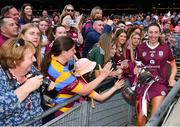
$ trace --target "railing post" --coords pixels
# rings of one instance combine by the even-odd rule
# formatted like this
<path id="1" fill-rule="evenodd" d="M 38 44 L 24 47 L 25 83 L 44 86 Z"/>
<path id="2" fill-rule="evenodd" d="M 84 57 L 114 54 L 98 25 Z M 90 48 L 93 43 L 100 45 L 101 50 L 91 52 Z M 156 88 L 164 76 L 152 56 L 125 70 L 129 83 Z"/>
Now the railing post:
<path id="1" fill-rule="evenodd" d="M 157 126 L 164 115 L 172 102 L 174 98 L 180 89 L 180 78 L 176 83 L 175 85 L 171 90 L 162 103 L 154 115 L 154 117 L 153 115 L 147 123 L 146 126 Z"/>
<path id="2" fill-rule="evenodd" d="M 81 112 L 80 116 L 81 126 L 88 126 L 89 125 L 88 121 L 89 115 L 88 102 L 89 101 L 83 101 L 81 105 L 81 107 L 80 112 L 81 110 L 80 114 Z"/>
<path id="3" fill-rule="evenodd" d="M 129 105 L 128 116 L 128 126 L 131 126 L 133 123 L 133 118 L 134 120 L 133 116 L 135 115 L 134 109 L 134 105 L 129 104 L 128 107 Z"/>

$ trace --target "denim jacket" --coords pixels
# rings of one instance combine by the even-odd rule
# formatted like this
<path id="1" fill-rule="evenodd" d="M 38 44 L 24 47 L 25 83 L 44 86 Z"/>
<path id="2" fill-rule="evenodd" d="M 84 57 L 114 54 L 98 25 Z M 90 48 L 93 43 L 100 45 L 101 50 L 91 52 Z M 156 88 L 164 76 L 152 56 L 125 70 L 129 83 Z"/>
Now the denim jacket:
<path id="1" fill-rule="evenodd" d="M 9 79 L 4 70 L 0 65 L 0 126 L 14 126 L 21 125 L 30 121 L 34 118 L 42 114 L 43 113 L 43 109 L 41 107 L 41 103 L 40 94 L 38 91 L 34 91 L 29 94 L 25 99 L 23 102 L 19 102 L 19 101 L 16 94 L 15 95 L 15 90 L 19 87 L 19 83 L 15 80 L 13 82 Z M 39 121 L 33 124 L 34 125 L 41 125 L 41 121 Z M 37 71 L 34 66 L 33 68 L 32 66 L 32 72 Z"/>

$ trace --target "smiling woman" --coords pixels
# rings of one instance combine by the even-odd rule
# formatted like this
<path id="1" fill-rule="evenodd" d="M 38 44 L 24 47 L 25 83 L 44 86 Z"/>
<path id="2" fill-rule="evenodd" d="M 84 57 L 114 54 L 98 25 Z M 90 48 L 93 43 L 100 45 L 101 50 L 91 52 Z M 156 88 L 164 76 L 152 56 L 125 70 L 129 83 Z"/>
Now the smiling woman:
<path id="1" fill-rule="evenodd" d="M 21 14 L 19 22 L 20 25 L 23 25 L 27 23 L 30 23 L 32 19 L 32 8 L 31 4 L 27 3 L 26 3 L 22 5 L 21 10 Z"/>
<path id="2" fill-rule="evenodd" d="M 161 104 L 168 93 L 168 85 L 172 86 L 172 88 L 175 84 L 175 77 L 177 70 L 176 63 L 173 55 L 168 44 L 162 44 L 159 42 L 160 32 L 160 27 L 158 23 L 151 23 L 148 27 L 148 41 L 145 43 L 140 44 L 137 48 L 137 60 L 142 62 L 148 70 L 153 76 L 153 78 L 158 77 L 160 78 L 160 80 L 152 84 L 152 86 L 146 87 L 150 84 L 143 83 L 143 85 L 139 86 L 136 87 L 135 104 L 136 111 L 137 117 L 137 124 L 138 126 L 142 126 L 146 124 L 148 108 L 152 108 L 151 111 L 151 117 L 153 116 Z M 171 74 L 169 80 L 168 77 L 168 70 L 167 61 L 169 61 L 171 68 Z M 148 107 L 148 106 L 151 102 L 152 106 Z M 145 99 L 142 98 L 144 97 Z M 144 100 L 146 101 L 141 101 Z"/>
<path id="3" fill-rule="evenodd" d="M 30 78 L 26 75 L 30 72 L 35 72 L 37 71 L 33 65 L 34 60 L 35 62 L 34 52 L 35 54 L 35 49 L 32 43 L 26 42 L 24 40 L 15 38 L 16 39 L 12 39 L 8 40 L 1 46 L 0 51 L 0 85 L 0 108 L 1 106 L 0 115 L 0 126 L 17 126 L 25 123 L 31 120 L 35 117 L 42 114 L 43 111 L 41 107 L 40 93 L 37 90 L 40 86 L 42 84 L 43 78 L 42 76 L 35 76 Z M 32 125 L 41 125 L 41 121 L 37 121 L 37 122 Z"/>
<path id="4" fill-rule="evenodd" d="M 117 90 L 121 88 L 123 83 L 123 80 L 119 81 L 117 81 L 113 87 L 105 93 L 99 94 L 92 90 L 94 89 L 110 74 L 112 65 L 110 62 L 105 65 L 103 69 L 101 69 L 100 74 L 97 78 L 92 81 L 88 83 L 84 80 L 81 76 L 93 70 L 97 62 L 93 62 L 85 58 L 80 59 L 76 62 L 75 67 L 75 73 L 71 72 L 69 69 L 67 64 L 69 60 L 71 60 L 76 52 L 75 49 L 75 44 L 73 40 L 69 37 L 61 36 L 63 37 L 58 37 L 54 42 L 50 52 L 49 53 L 45 58 L 43 62 L 44 64 L 43 72 L 49 76 L 55 83 L 55 85 L 54 89 L 57 93 L 57 94 L 53 99 L 56 105 L 57 104 L 64 102 L 77 94 L 84 96 L 88 95 L 90 97 L 99 101 L 102 101 L 106 99 L 110 96 Z M 55 116 L 58 116 L 67 111 L 71 109 L 75 102 L 73 102 L 58 110 L 55 114 Z M 47 104 L 52 106 L 56 106 L 53 104 Z"/>
<path id="5" fill-rule="evenodd" d="M 41 48 L 40 37 L 41 36 L 40 31 L 38 27 L 30 23 L 29 23 L 25 25 L 24 25 L 19 34 L 19 38 L 21 38 L 25 40 L 26 41 L 30 42 L 35 46 L 36 50 L 35 56 L 37 60 L 36 61 L 35 63 L 34 61 L 35 67 L 36 65 L 39 70 L 41 69 L 40 67 L 42 59 L 40 49 Z"/>

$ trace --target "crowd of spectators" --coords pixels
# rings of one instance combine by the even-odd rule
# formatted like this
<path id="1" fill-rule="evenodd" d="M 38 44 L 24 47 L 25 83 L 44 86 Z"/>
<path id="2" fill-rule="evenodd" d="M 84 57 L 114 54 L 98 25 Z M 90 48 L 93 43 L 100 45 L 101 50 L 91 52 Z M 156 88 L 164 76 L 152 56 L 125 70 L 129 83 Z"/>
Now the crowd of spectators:
<path id="1" fill-rule="evenodd" d="M 43 10 L 41 15 L 33 15 L 33 9 L 31 3 L 24 3 L 20 10 L 10 4 L 1 9 L 0 26 L 0 86 L 1 90 L 0 95 L 0 126 L 9 125 L 20 125 L 30 120 L 34 117 L 42 114 L 45 110 L 65 101 L 76 94 L 82 95 L 78 102 L 84 101 L 84 96 L 102 101 L 109 97 L 117 90 L 124 86 L 124 80 L 128 80 L 125 85 L 132 86 L 137 83 L 138 67 L 135 61 L 140 61 L 146 66 L 161 66 L 158 68 L 149 68 L 149 70 L 154 76 L 158 76 L 162 79 L 156 82 L 154 86 L 150 88 L 146 98 L 147 103 L 152 103 L 152 111 L 151 116 L 154 114 L 164 98 L 168 93 L 167 88 L 169 79 L 169 85 L 174 86 L 175 82 L 176 68 L 175 58 L 178 57 L 178 50 L 180 47 L 180 13 L 176 12 L 168 12 L 164 14 L 149 13 L 129 14 L 124 15 L 116 14 L 112 14 L 108 16 L 103 16 L 103 9 L 97 5 L 92 9 L 90 14 L 83 14 L 75 9 L 73 5 L 68 4 L 64 7 L 62 12 L 55 12 L 51 15 L 48 14 L 48 10 Z M 147 88 L 138 87 L 136 90 L 135 105 L 137 117 L 137 125 L 145 125 L 147 115 L 141 110 L 142 102 L 142 97 Z M 103 80 L 112 78 L 118 79 L 114 86 L 104 93 L 99 93 L 94 90 Z M 58 116 L 71 109 L 74 103 L 71 103 L 56 112 L 44 121 L 45 122 Z M 44 78 L 42 75 L 52 81 L 49 86 L 44 89 L 40 88 Z M 167 73 L 166 64 L 170 64 L 172 70 L 169 78 Z M 52 101 L 43 101 L 45 95 Z M 36 72 L 40 73 L 41 75 L 30 76 Z M 33 125 L 42 125 L 41 120 Z M 163 71 L 164 75 L 160 74 L 159 71 Z M 156 94 L 152 91 L 157 88 Z"/>

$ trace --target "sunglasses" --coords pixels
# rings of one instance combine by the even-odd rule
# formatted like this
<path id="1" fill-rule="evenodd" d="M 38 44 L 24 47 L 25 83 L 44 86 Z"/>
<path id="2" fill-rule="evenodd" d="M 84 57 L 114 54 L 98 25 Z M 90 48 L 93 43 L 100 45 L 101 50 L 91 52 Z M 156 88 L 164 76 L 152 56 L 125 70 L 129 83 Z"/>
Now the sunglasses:
<path id="1" fill-rule="evenodd" d="M 74 10 L 72 9 L 66 9 L 67 12 L 74 12 Z"/>
<path id="2" fill-rule="evenodd" d="M 22 39 L 18 39 L 15 44 L 16 47 L 24 46 L 25 44 L 24 40 Z"/>

